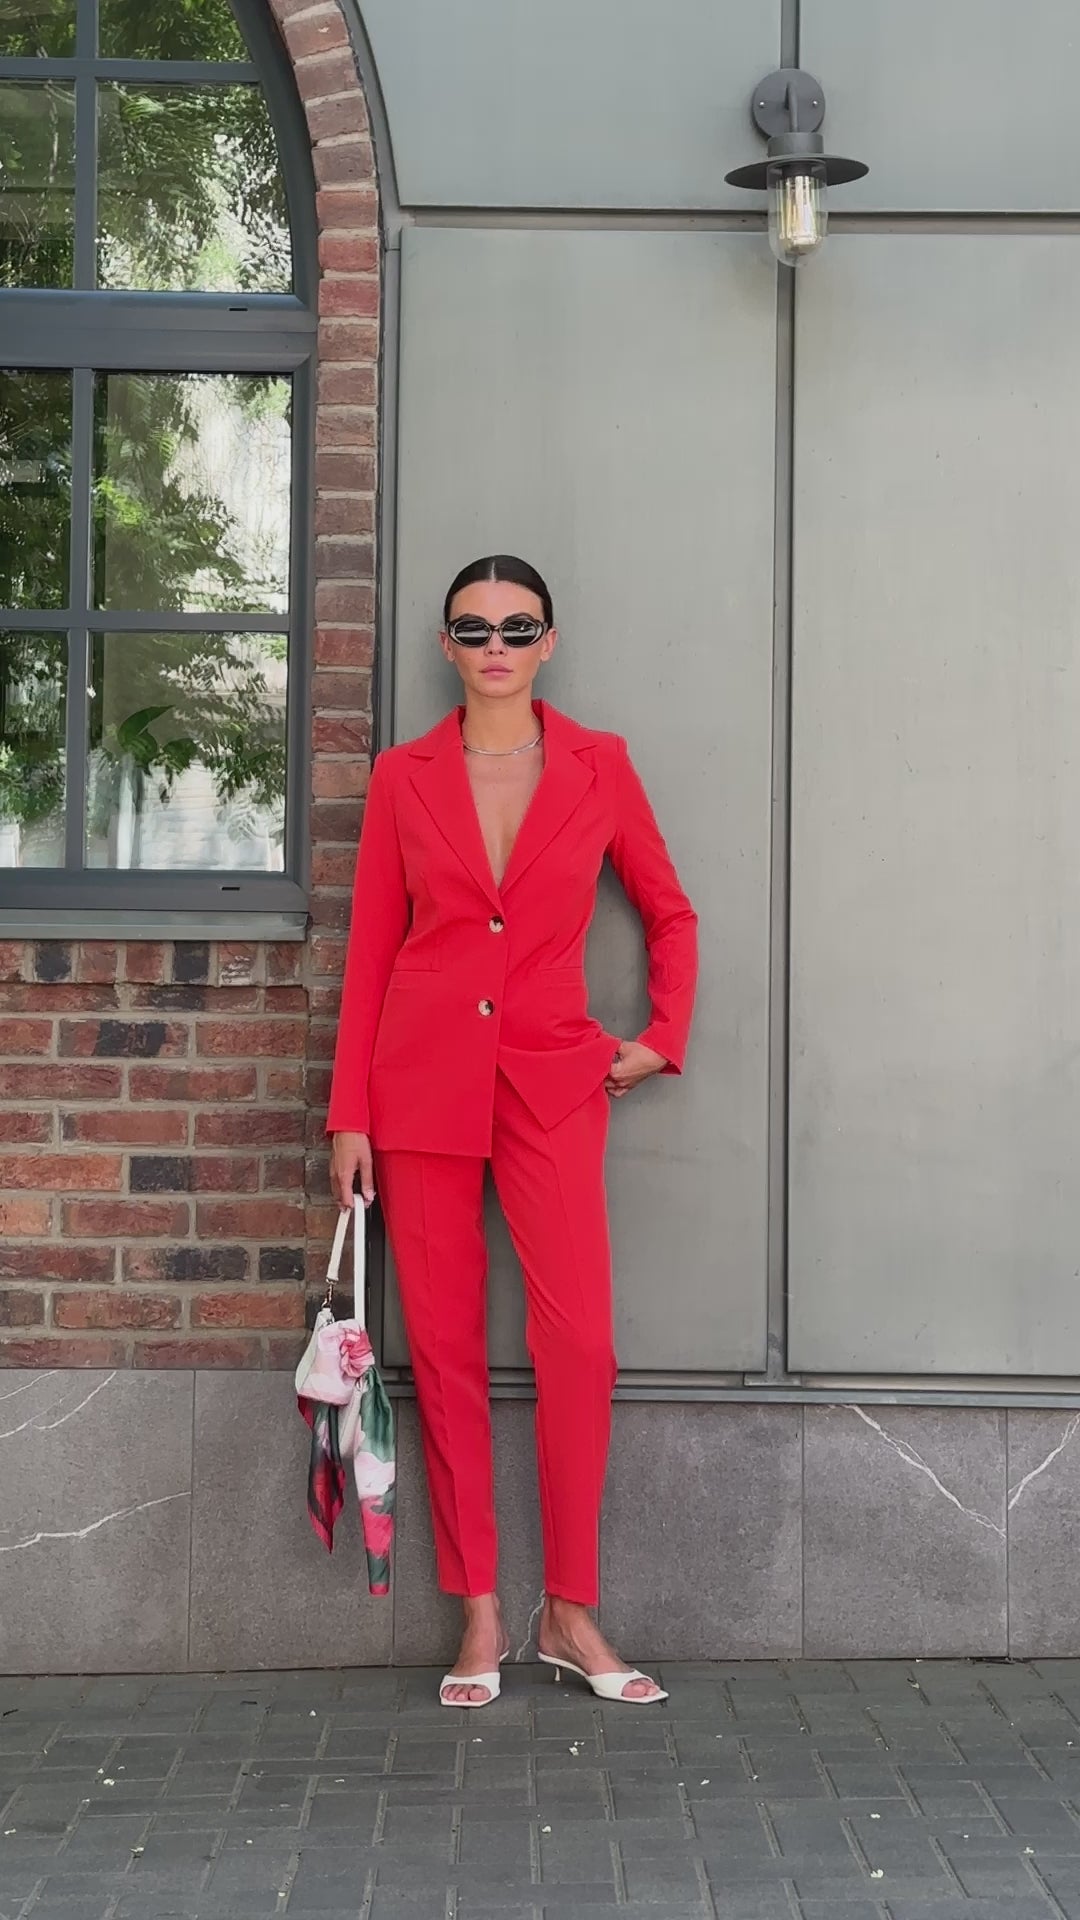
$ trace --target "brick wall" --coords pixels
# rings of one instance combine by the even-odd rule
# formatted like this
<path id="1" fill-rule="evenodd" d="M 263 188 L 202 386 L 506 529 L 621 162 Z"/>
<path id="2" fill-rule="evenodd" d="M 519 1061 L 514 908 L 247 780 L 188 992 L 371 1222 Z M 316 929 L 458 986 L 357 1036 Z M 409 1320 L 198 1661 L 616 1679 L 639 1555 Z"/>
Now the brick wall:
<path id="1" fill-rule="evenodd" d="M 269 0 L 291 58 L 312 141 L 321 269 L 316 467 L 311 829 L 313 879 L 309 936 L 305 943 L 9 942 L 0 944 L 0 1366 L 293 1367 L 302 1344 L 306 1289 L 318 1284 L 333 1218 L 323 1126 L 353 865 L 371 744 L 379 285 L 377 186 L 365 102 L 337 0 Z"/>

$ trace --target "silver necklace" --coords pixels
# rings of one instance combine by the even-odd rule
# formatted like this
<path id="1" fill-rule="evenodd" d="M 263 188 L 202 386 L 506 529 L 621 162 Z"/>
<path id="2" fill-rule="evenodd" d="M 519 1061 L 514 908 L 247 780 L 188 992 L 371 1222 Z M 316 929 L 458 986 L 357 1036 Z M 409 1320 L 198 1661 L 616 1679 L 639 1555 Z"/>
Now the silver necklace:
<path id="1" fill-rule="evenodd" d="M 540 745 L 543 737 L 542 731 L 531 741 L 513 749 L 507 750 L 500 750 L 484 749 L 470 745 L 462 740 L 464 752 L 485 757 L 512 757 L 533 749 Z"/>

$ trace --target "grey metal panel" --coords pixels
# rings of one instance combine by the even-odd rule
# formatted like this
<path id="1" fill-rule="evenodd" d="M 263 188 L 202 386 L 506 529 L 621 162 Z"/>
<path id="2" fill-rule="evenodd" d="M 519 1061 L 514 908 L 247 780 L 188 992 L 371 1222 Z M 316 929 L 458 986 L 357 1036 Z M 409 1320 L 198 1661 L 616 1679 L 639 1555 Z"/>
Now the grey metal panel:
<path id="1" fill-rule="evenodd" d="M 763 74 L 779 64 L 780 0 L 663 0 L 543 0 L 364 0 L 361 10 L 386 102 L 401 202 L 405 205 L 637 208 L 745 208 L 745 196 L 724 184 L 724 172 L 755 152 L 756 138 L 749 117 L 750 92 Z"/>
<path id="2" fill-rule="evenodd" d="M 1080 374 L 1075 335 L 1080 259 L 1066 236 L 834 236 L 822 269 L 800 283 L 797 349 L 793 811 L 790 1361 L 796 1369 L 1004 1374 L 1080 1373 L 1080 1191 L 1075 1173 L 1080 1124 L 1080 647 L 1078 643 L 1080 477 L 1075 456 Z"/>
<path id="3" fill-rule="evenodd" d="M 869 163 L 868 177 L 829 196 L 836 208 L 956 211 L 1077 210 L 1075 68 L 1080 52 L 1080 16 L 1070 0 L 902 0 L 802 0 L 800 17 L 801 63 L 823 84 L 827 103 L 827 147 Z"/>
<path id="4" fill-rule="evenodd" d="M 455 700 L 457 683 L 434 643 L 445 586 L 461 564 L 483 551 L 522 551 L 551 578 L 563 640 L 544 684 L 549 698 L 584 721 L 626 734 L 702 923 L 704 971 L 688 1075 L 656 1082 L 615 1109 L 609 1169 L 618 1267 L 620 1361 L 627 1367 L 760 1367 L 764 1355 L 771 630 L 774 289 L 772 261 L 758 239 L 712 233 L 424 230 L 404 234 L 395 734 L 417 735 Z M 644 1015 L 640 927 L 613 882 L 604 888 L 589 952 L 595 1012 L 611 1030 L 636 1032 Z M 500 1250 L 493 1293 L 493 1358 L 502 1365 L 521 1361 L 518 1279 Z"/>

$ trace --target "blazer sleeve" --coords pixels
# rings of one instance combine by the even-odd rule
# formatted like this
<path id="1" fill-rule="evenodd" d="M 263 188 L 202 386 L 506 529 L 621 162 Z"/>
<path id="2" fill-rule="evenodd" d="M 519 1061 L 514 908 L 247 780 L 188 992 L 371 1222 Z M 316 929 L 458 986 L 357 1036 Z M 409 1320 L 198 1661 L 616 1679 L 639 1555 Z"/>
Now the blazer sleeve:
<path id="1" fill-rule="evenodd" d="M 372 767 L 358 849 L 347 951 L 326 1131 L 370 1132 L 368 1081 L 376 1033 L 392 968 L 408 931 L 410 908 L 386 762 L 378 757 Z"/>
<path id="2" fill-rule="evenodd" d="M 616 827 L 608 851 L 621 885 L 642 919 L 648 956 L 648 992 L 652 1010 L 651 1020 L 639 1039 L 667 1060 L 666 1072 L 681 1072 L 686 1054 L 698 974 L 697 916 L 682 888 L 641 781 L 630 760 L 625 740 L 617 739 Z"/>

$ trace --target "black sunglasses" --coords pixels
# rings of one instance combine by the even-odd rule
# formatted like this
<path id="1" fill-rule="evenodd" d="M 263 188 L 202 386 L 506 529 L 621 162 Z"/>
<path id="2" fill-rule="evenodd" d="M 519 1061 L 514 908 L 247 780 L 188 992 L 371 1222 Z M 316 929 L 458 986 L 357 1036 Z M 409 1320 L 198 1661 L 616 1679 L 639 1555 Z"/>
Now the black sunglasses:
<path id="1" fill-rule="evenodd" d="M 545 621 L 520 613 L 508 616 L 496 625 L 479 616 L 463 615 L 449 622 L 446 629 L 449 638 L 457 645 L 468 648 L 481 648 L 486 646 L 494 633 L 498 633 L 507 648 L 524 648 L 536 644 L 547 630 Z"/>

